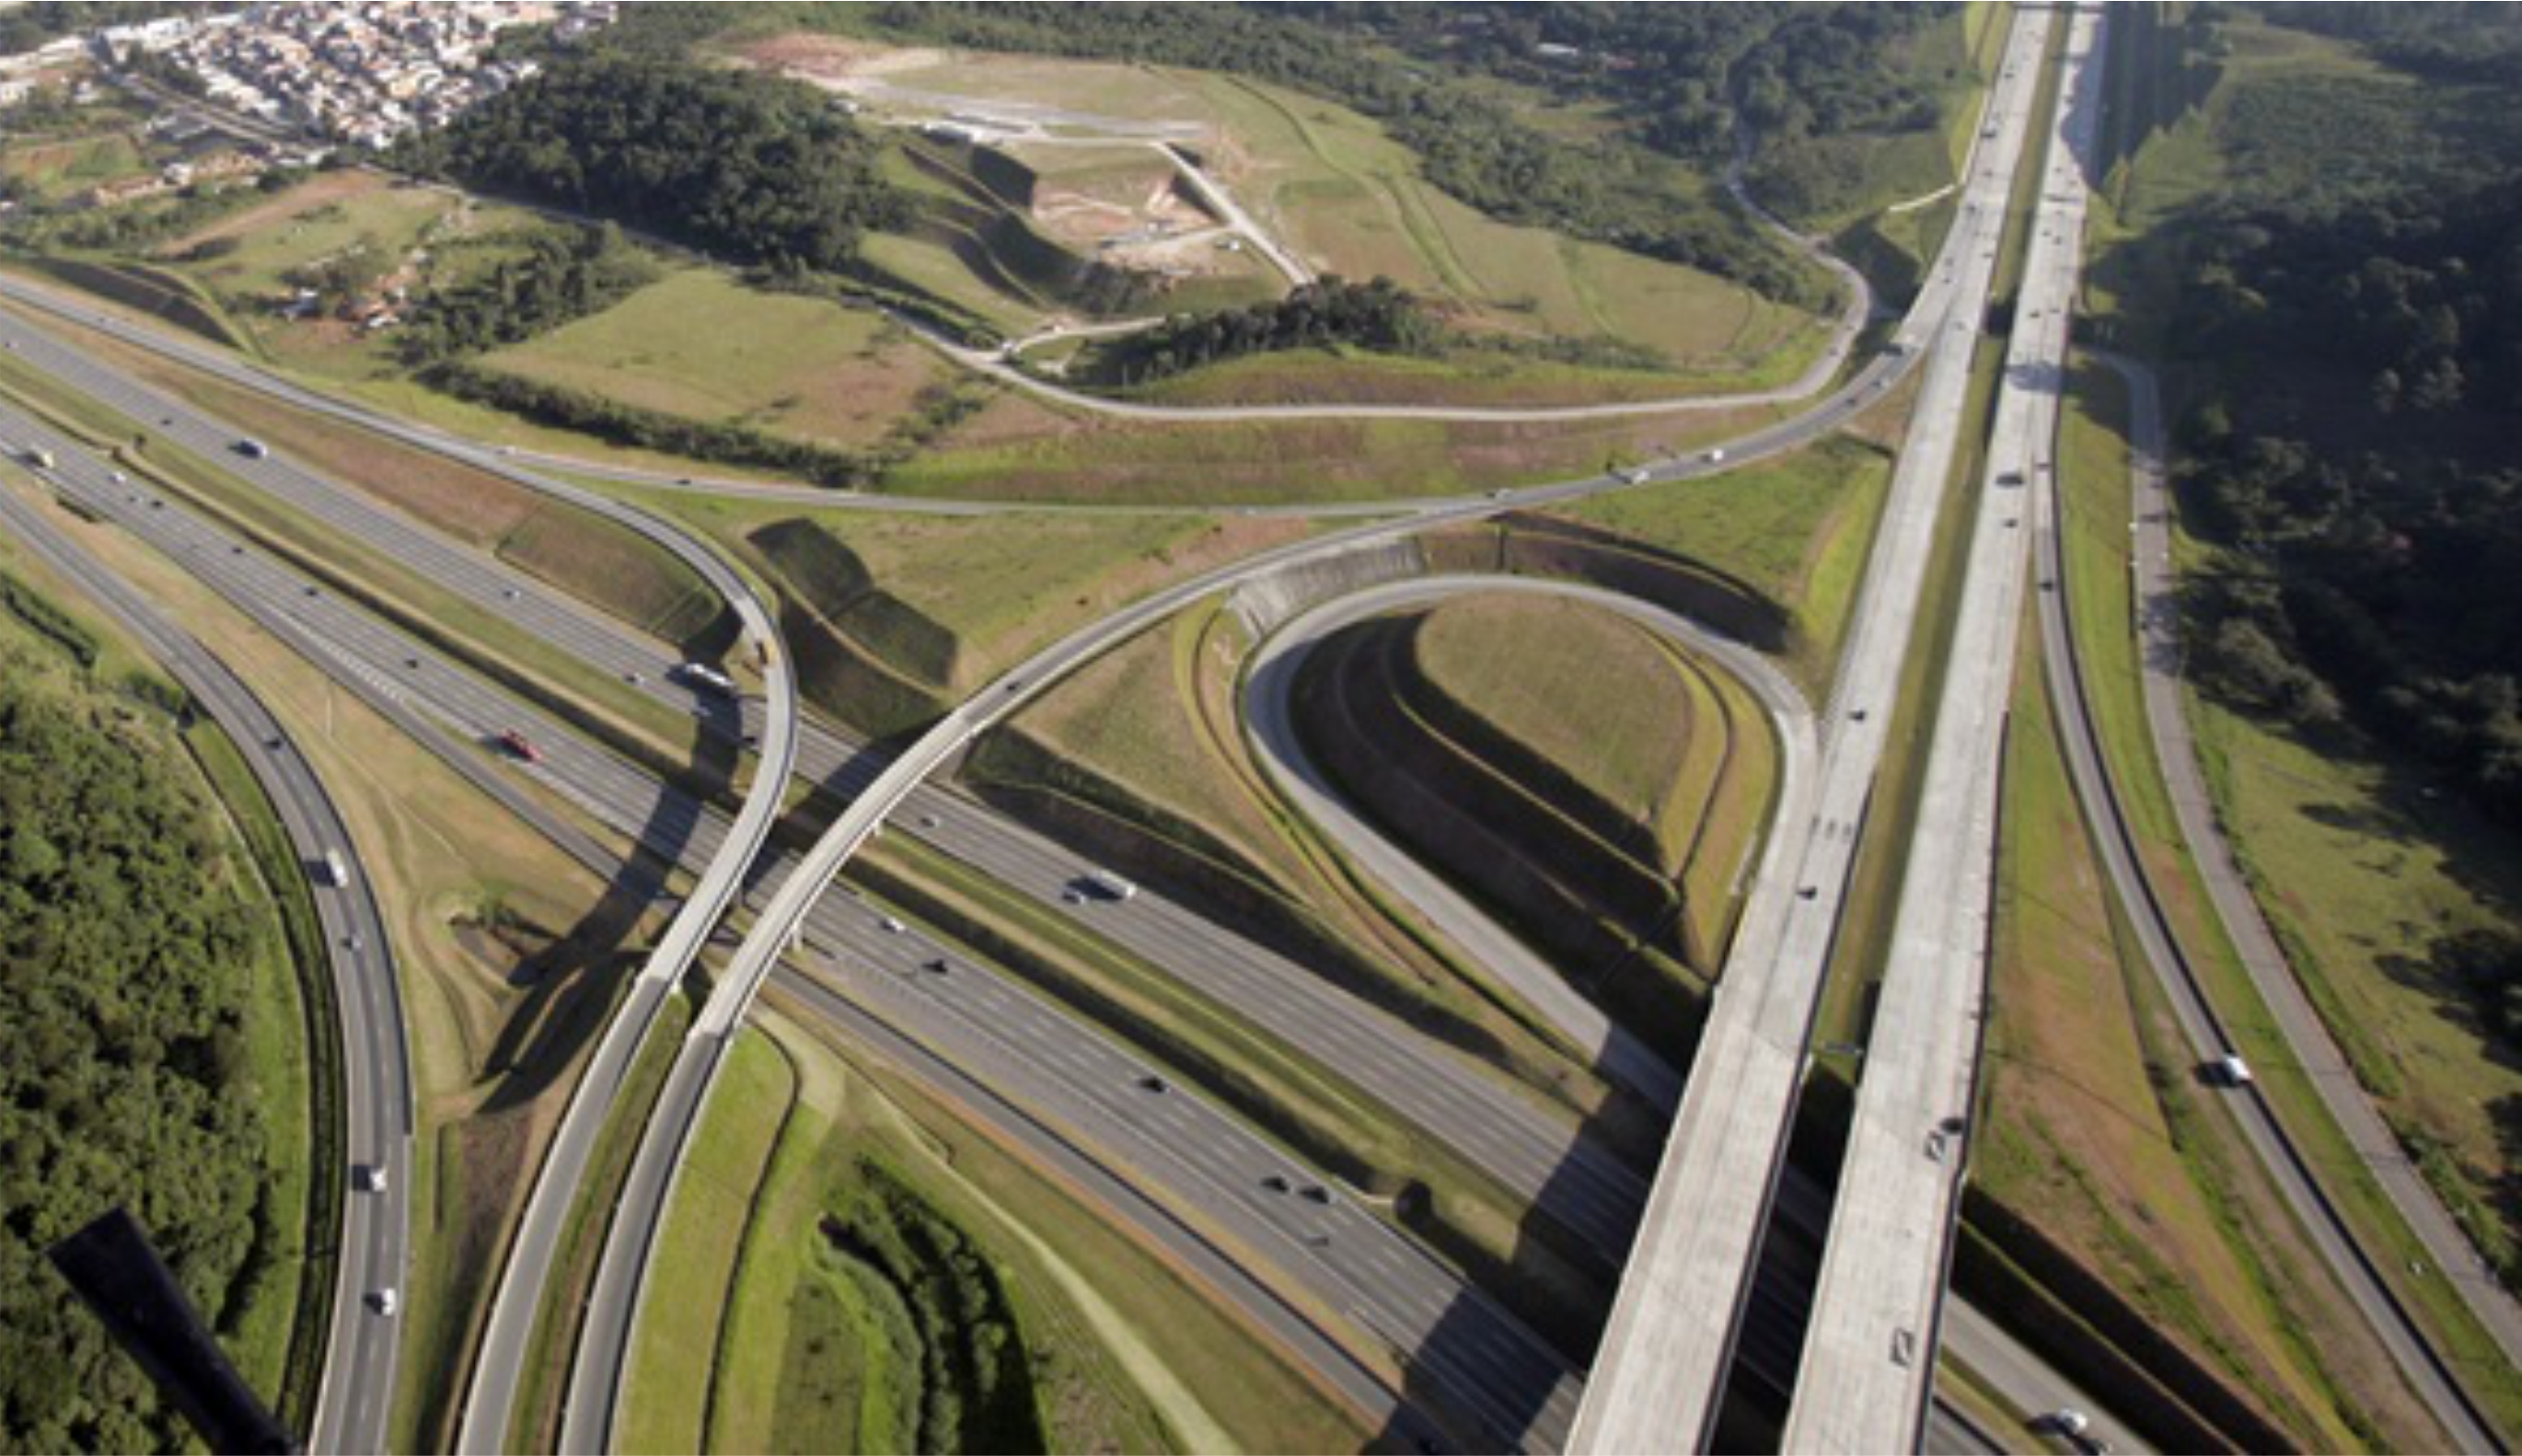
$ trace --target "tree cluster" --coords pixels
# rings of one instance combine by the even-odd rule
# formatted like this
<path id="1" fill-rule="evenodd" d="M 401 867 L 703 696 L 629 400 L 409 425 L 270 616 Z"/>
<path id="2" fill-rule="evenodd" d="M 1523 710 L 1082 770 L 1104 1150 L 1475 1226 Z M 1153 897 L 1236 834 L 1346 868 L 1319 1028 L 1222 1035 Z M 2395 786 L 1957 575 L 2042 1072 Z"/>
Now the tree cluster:
<path id="1" fill-rule="evenodd" d="M 657 278 L 657 266 L 646 253 L 625 241 L 617 228 L 608 224 L 536 230 L 525 237 L 523 253 L 462 282 L 435 289 L 407 316 L 400 342 L 405 360 L 417 365 L 492 351 L 603 310 Z"/>
<path id="2" fill-rule="evenodd" d="M 753 72 L 707 69 L 683 59 L 596 50 L 564 58 L 542 73 L 476 107 L 444 130 L 411 138 L 395 155 L 402 166 L 649 231 L 739 263 L 841 270 L 853 261 L 863 233 L 907 221 L 907 199 L 877 172 L 877 144 L 811 86 Z"/>
<path id="3" fill-rule="evenodd" d="M 1431 353 L 1441 336 L 1438 328 L 1409 293 L 1382 276 L 1359 286 L 1332 275 L 1300 287 L 1282 300 L 1204 314 L 1175 316 L 1150 330 L 1127 336 L 1111 347 L 1107 367 L 1129 384 L 1151 382 L 1205 364 L 1261 352 L 1319 347 L 1351 346 L 1388 353 Z"/>
<path id="4" fill-rule="evenodd" d="M 2313 728 L 2350 718 L 2451 774 L 2488 811 L 2522 825 L 2522 84 L 2468 85 L 2448 71 L 2430 88 L 2352 80 L 2237 94 L 2219 139 L 2240 180 L 2182 233 L 2175 351 L 2206 367 L 2183 424 L 2182 489 L 2248 569 L 2200 587 L 2191 606 L 2196 663 L 2211 685 L 2256 709 Z"/>
<path id="5" fill-rule="evenodd" d="M 44 1260 L 42 1250 L 119 1202 L 139 1218 L 207 1320 L 229 1331 L 257 1286 L 257 1252 L 274 1240 L 261 1191 L 269 1133 L 245 1052 L 246 977 L 256 926 L 234 892 L 234 853 L 213 830 L 210 809 L 156 759 L 169 749 L 108 720 L 110 709 L 55 692 L 23 662 L 0 663 L 0 961 L 8 988 L 0 1003 L 0 1445 L 15 1450 L 172 1450 L 190 1444 L 188 1430 Z"/>
<path id="6" fill-rule="evenodd" d="M 859 1164 L 864 1184 L 844 1207 L 826 1219 L 822 1231 L 838 1250 L 871 1268 L 908 1310 L 919 1348 L 918 1451 L 1036 1451 L 1046 1449 L 1021 1333 L 997 1272 L 961 1232 L 881 1165 L 869 1159 Z"/>

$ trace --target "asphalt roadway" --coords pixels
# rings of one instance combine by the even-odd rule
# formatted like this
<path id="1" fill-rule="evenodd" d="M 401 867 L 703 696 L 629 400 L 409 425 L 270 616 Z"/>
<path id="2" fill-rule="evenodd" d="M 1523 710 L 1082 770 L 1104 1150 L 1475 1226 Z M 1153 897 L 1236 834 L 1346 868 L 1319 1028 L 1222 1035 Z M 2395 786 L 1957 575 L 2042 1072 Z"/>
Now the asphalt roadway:
<path id="1" fill-rule="evenodd" d="M 1972 361 L 2050 21 L 2045 11 L 2018 12 L 1985 115 L 1996 132 L 1976 151 L 1958 214 L 1899 340 L 1924 353 L 1924 377 L 1856 603 L 1825 723 L 1818 789 L 1799 835 L 1782 811 L 1771 846 L 1799 845 L 1796 857 L 1765 865 L 1745 911 L 1685 1087 L 1685 1095 L 1571 1445 L 1581 1452 L 1640 1452 L 1710 1443 L 1809 1056 L 1808 1039 L 1907 652 L 1944 489 L 1963 426 Z"/>
<path id="2" fill-rule="evenodd" d="M 2074 627 L 2060 534 L 2062 485 L 2052 475 L 2038 482 L 2034 513 L 2043 654 L 2052 667 L 2047 683 L 2075 789 L 2095 825 L 2096 852 L 2144 957 L 2201 1068 L 2232 1050 L 2232 1044 L 2174 934 L 2105 760 Z M 2179 701 L 2178 616 L 2168 550 L 2171 504 L 2161 480 L 2162 433 L 2151 374 L 2124 360 L 2102 355 L 2129 378 L 2136 622 L 2149 717 L 2183 836 L 2211 886 L 2211 897 L 2242 945 L 2251 927 L 2267 936 L 2254 902 L 2235 874 L 2227 896 L 2212 892 L 2217 864 L 2232 875 L 2229 854 L 2213 821 Z M 2505 1446 L 2403 1303 L 2388 1278 L 2358 1243 L 2261 1089 L 2221 1088 L 2217 1095 L 2339 1284 L 2452 1442 L 2470 1452 Z M 2448 1275 L 2494 1336 L 2507 1338 L 2491 1314 L 2513 1306 L 2378 1119 L 2362 1136 L 2353 1133 L 2361 1161 L 2390 1188 L 2392 1175 L 2415 1185 L 2418 1203 L 2393 1189 L 2393 1197 L 2439 1262 L 2435 1274 Z M 2338 1055 L 2270 937 L 2253 973 L 2310 1079 L 2338 1112 L 2337 1091 L 2350 1091 L 2367 1117 L 2375 1115 L 2342 1060 L 2325 1069 L 2318 1058 Z M 2276 1009 L 2286 1000 L 2298 1004 L 2300 1020 Z"/>
<path id="3" fill-rule="evenodd" d="M 1877 996 L 1797 1391 L 1783 1442 L 1786 1451 L 1867 1452 L 1916 1445 L 1934 1374 L 1950 1242 L 1966 1168 L 1985 1018 L 2002 762 L 2030 563 L 2030 480 L 2053 469 L 2071 312 L 2080 265 L 2086 161 L 2097 135 L 2101 74 L 2098 10 L 2070 12 L 2057 107 L 2041 160 L 2040 191 L 1982 479 L 1967 503 L 1973 518 L 1962 589 L 1884 974 Z"/>
<path id="4" fill-rule="evenodd" d="M 1399 1359 L 1460 1444 L 1555 1446 L 1574 1409 L 1577 1375 L 1566 1361 L 1419 1245 L 1198 1094 L 1171 1083 L 1152 1113 L 1141 1081 L 1157 1070 L 1097 1031 L 916 929 L 888 932 L 884 916 L 852 896 L 799 894 L 814 905 L 805 931 L 841 954 L 858 976 L 854 994 L 916 1020 L 928 1039 L 964 1042 L 997 1083 L 1028 1079 L 1024 1104 L 1067 1109 L 1069 1135 L 1163 1187 L 1197 1227 L 1223 1229 L 1226 1245 L 1256 1250 L 1304 1291 L 1306 1302 Z M 724 821 L 520 703 L 143 484 L 119 482 L 91 453 L 13 410 L 0 407 L 0 437 L 55 450 L 62 467 L 45 475 L 58 491 L 159 549 L 368 698 L 435 718 L 439 750 L 494 781 L 535 781 L 593 820 L 700 871 L 724 840 Z M 499 764 L 471 747 L 523 721 L 544 752 L 540 764 Z M 1323 1188 L 1325 1202 L 1273 1190 L 1261 1180 L 1276 1172 L 1296 1189 Z M 784 860 L 759 881 L 776 899 L 794 863 Z"/>
<path id="5" fill-rule="evenodd" d="M 358 865 L 347 826 L 320 781 L 259 698 L 219 660 L 4 485 L 0 487 L 0 527 L 134 634 L 227 733 L 271 801 L 306 876 L 335 989 L 346 1064 L 364 1068 L 341 1087 L 341 1150 L 351 1166 L 335 1173 L 345 1190 L 334 1245 L 310 1249 L 310 1263 L 329 1266 L 333 1294 L 321 1383 L 308 1447 L 326 1451 L 376 1451 L 385 1448 L 400 1322 L 376 1308 L 375 1294 L 406 1284 L 413 1110 L 408 1057 L 390 937 L 369 880 L 354 870 L 347 886 L 334 886 L 314 869 L 331 852 Z M 361 1192 L 351 1181 L 351 1168 L 373 1169 L 386 1180 L 380 1192 Z M 9 447 L 29 443 L 12 431 Z M 0 413 L 0 429 L 17 424 Z"/>

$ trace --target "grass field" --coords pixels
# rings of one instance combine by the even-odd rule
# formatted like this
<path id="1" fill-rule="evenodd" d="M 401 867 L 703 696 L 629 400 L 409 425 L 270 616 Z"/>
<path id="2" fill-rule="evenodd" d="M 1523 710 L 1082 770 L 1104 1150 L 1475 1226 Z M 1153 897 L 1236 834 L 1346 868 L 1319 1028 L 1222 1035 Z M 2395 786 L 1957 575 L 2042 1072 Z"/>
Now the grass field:
<path id="1" fill-rule="evenodd" d="M 907 328 L 874 311 L 802 296 L 767 293 L 747 288 L 723 271 L 681 267 L 604 311 L 485 356 L 485 366 L 680 417 L 744 424 L 768 431 L 850 447 L 871 445 L 883 439 L 925 392 L 954 378 L 951 365 L 912 340 Z"/>
<path id="2" fill-rule="evenodd" d="M 25 141 L 0 147 L 0 176 L 24 189 L 29 200 L 44 205 L 59 204 L 99 185 L 141 174 L 147 167 L 139 149 L 127 132 L 117 130 L 68 138 Z"/>
<path id="3" fill-rule="evenodd" d="M 1032 415 L 995 428 L 986 414 L 887 474 L 883 489 L 898 494 L 1082 503 L 1172 503 L 1190 507 L 1382 499 L 1457 493 L 1540 483 L 1599 472 L 1611 462 L 1652 457 L 1739 434 L 1776 419 L 1775 408 L 1751 406 L 1620 420 L 1520 423 L 1455 423 L 1403 419 L 1167 423 Z"/>
<path id="4" fill-rule="evenodd" d="M 1486 723 L 1495 732 L 1563 772 L 1606 806 L 1648 830 L 1670 857 L 1658 868 L 1678 865 L 1700 803 L 1722 762 L 1723 722 L 1702 684 L 1679 676 L 1654 637 L 1642 629 L 1598 607 L 1567 600 L 1479 595 L 1456 599 L 1427 612 L 1411 642 L 1417 670 L 1430 687 Z"/>
<path id="5" fill-rule="evenodd" d="M 1585 603 L 1518 597 L 1466 597 L 1440 605 L 1418 623 L 1410 640 L 1406 698 L 1432 688 L 1427 726 L 1562 818 L 1581 825 L 1652 873 L 1680 881 L 1684 960 L 1705 980 L 1719 975 L 1744 870 L 1763 830 L 1777 773 L 1776 745 L 1765 715 L 1744 687 L 1677 644 Z M 1533 844 L 1510 822 L 1498 824 L 1512 839 Z"/>
<path id="6" fill-rule="evenodd" d="M 1554 513 L 1716 568 L 1741 579 L 1793 612 L 1802 641 L 1797 666 L 1809 684 L 1821 682 L 1833 668 L 1891 478 L 1892 455 L 1879 445 L 1836 435 L 1791 456 L 1696 481 L 1609 493 Z"/>
<path id="7" fill-rule="evenodd" d="M 1819 336 L 1815 321 L 1705 273 L 1485 217 L 1424 181 L 1417 158 L 1388 138 L 1377 123 L 1335 104 L 1255 82 L 1213 74 L 1175 72 L 1231 137 L 1219 173 L 1240 202 L 1325 271 L 1358 279 L 1385 275 L 1435 302 L 1467 327 L 1511 334 L 1618 338 L 1658 352 L 1682 372 L 1731 375 L 1756 369 Z M 1693 189 L 1676 164 L 1666 183 L 1682 194 Z"/>
<path id="8" fill-rule="evenodd" d="M 740 1245 L 715 1349 L 692 1348 L 670 1382 L 706 1397 L 706 1439 L 679 1448 L 910 1450 L 917 1438 L 916 1412 L 903 1405 L 920 1380 L 915 1332 L 905 1332 L 889 1290 L 831 1257 L 817 1219 L 857 1194 L 856 1166 L 862 1157 L 879 1162 L 985 1253 L 1031 1355 L 1035 1405 L 1053 1450 L 1354 1449 L 1365 1437 L 1335 1403 L 1321 1396 L 1163 1261 L 1059 1184 L 831 1035 L 798 1019 L 774 991 L 760 1027 L 740 1042 L 785 1090 L 745 1105 L 750 1140 L 771 1124 L 776 1138 L 767 1171 L 757 1174 L 736 1213 Z M 887 1334 L 911 1333 L 911 1364 Z"/>
<path id="9" fill-rule="evenodd" d="M 1978 1185 L 2064 1246 L 2159 1328 L 2241 1388 L 2310 1449 L 2371 1445 L 2377 1420 L 2388 1422 L 2393 1449 L 2422 1444 L 2432 1432 L 2265 1183 L 2193 1072 L 2194 1066 L 2112 904 L 2056 744 L 2038 660 L 2027 631 L 2009 735 L 1985 1088 L 1988 1130 L 1974 1158 Z"/>

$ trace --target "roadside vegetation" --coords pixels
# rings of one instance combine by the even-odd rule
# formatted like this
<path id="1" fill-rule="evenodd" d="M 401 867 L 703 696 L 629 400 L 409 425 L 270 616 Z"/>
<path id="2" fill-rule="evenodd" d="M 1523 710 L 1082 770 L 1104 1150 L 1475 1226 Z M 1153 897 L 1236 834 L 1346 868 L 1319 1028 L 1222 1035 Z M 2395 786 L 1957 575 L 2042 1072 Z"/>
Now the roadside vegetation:
<path id="1" fill-rule="evenodd" d="M 2221 819 L 2290 962 L 2363 1083 L 2482 1251 L 2510 1277 L 2518 1262 L 2511 1151 L 2522 1088 L 2512 1071 L 2515 1026 L 2503 1011 L 2522 958 L 2522 874 L 2506 770 L 2522 731 L 2513 704 L 2510 574 L 2495 570 L 2522 462 L 2508 428 L 2515 379 L 2499 344 L 2521 298 L 2508 274 L 2522 136 L 2511 124 L 2522 38 L 2502 14 L 2331 15 L 2283 6 L 2268 15 L 2220 14 L 2132 35 L 2128 121 L 2119 128 L 2095 280 L 2108 330 L 2161 363 L 2173 426 L 2195 725 Z"/>
<path id="2" fill-rule="evenodd" d="M 756 1029 L 740 1039 L 700 1146 L 711 1153 L 678 1183 L 671 1226 L 708 1237 L 669 1239 L 656 1278 L 717 1315 L 702 1321 L 662 1297 L 649 1300 L 630 1388 L 630 1448 L 722 1450 L 989 1450 L 1350 1449 L 1365 1433 L 1154 1253 L 1016 1151 L 1003 1147 L 919 1088 L 803 1017 L 775 988 Z"/>
<path id="3" fill-rule="evenodd" d="M 119 1204 L 136 1217 L 252 1387 L 297 1420 L 312 1412 L 314 1366 L 293 1356 L 293 1339 L 317 1337 L 327 1310 L 309 1307 L 303 1291 L 331 1289 L 309 1260 L 317 1109 L 302 978 L 326 974 L 289 914 L 304 912 L 304 892 L 270 876 L 304 872 L 285 850 L 273 864 L 271 809 L 207 727 L 189 739 L 176 719 L 185 695 L 3 551 L 12 568 L 0 581 L 0 959 L 13 968 L 0 1032 L 13 1054 L 0 1068 L 0 1135 L 13 1166 L 0 1197 L 13 1237 L 0 1249 L 0 1440 L 24 1449 L 175 1448 L 191 1440 L 189 1428 L 43 1258 L 43 1250 Z"/>
<path id="4" fill-rule="evenodd" d="M 2060 755 L 2035 641 L 2025 641 L 2008 747 L 1987 1054 L 1968 1212 L 1975 1251 L 1964 1263 L 1964 1287 L 1999 1294 L 2016 1279 L 2045 1294 L 1995 1298 L 1988 1304 L 2085 1387 L 2121 1391 L 2119 1413 L 2170 1449 L 2215 1444 L 2417 1448 L 2441 1439 L 2221 1112 L 2112 898 Z"/>

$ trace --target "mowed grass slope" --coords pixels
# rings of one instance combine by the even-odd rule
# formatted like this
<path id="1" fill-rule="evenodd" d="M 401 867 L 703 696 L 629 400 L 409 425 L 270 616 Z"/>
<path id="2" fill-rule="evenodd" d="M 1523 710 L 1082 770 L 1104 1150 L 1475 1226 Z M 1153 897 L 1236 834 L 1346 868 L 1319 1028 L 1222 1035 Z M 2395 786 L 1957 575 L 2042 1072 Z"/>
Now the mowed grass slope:
<path id="1" fill-rule="evenodd" d="M 632 1371 L 633 1405 L 676 1410 L 677 1421 L 635 1433 L 672 1450 L 921 1450 L 934 1433 L 937 1340 L 955 1332 L 920 1319 L 915 1291 L 892 1279 L 880 1251 L 840 1233 L 834 1219 L 882 1198 L 894 1224 L 950 1230 L 989 1273 L 1001 1327 L 1025 1362 L 1031 1388 L 1020 1393 L 1052 1450 L 1354 1449 L 1364 1433 L 1223 1311 L 1062 1183 L 864 1055 L 774 989 L 762 1018 L 737 1046 L 755 1094 L 727 1113 L 726 1129 L 749 1149 L 768 1146 L 769 1158 L 697 1202 L 678 1189 L 674 1218 L 716 1198 L 728 1226 L 711 1231 L 704 1283 L 724 1314 L 706 1328 L 652 1300 L 640 1333 L 643 1348 L 677 1355 Z M 994 1448 L 990 1430 L 969 1430 L 978 1449 Z M 911 1227 L 913 1246 L 944 1248 Z"/>
<path id="2" fill-rule="evenodd" d="M 1429 611 L 1413 637 L 1412 656 L 1420 680 L 1455 711 L 1456 721 L 1486 728 L 1503 751 L 1520 751 L 1566 779 L 1563 789 L 1587 800 L 1580 816 L 1600 824 L 1611 817 L 1652 834 L 1660 864 L 1678 863 L 1667 819 L 1684 800 L 1685 787 L 1703 788 L 1712 775 L 1697 754 L 1710 726 L 1698 721 L 1708 706 L 1697 682 L 1675 675 L 1659 644 L 1642 629 L 1575 600 L 1494 596 L 1459 599 Z"/>
<path id="3" fill-rule="evenodd" d="M 487 367 L 680 417 L 735 423 L 847 447 L 877 443 L 925 391 L 950 379 L 952 366 L 912 340 L 908 329 L 873 310 L 808 297 L 761 292 L 717 269 L 680 268 L 603 311 L 484 357 Z"/>
<path id="4" fill-rule="evenodd" d="M 1471 600 L 1469 615 L 1443 623 L 1465 603 L 1351 627 L 1318 649 L 1297 680 L 1298 724 L 1318 760 L 1395 835 L 1483 897 L 1624 1020 L 1658 1034 L 1683 1035 L 1696 1016 L 1695 998 L 1721 966 L 1740 869 L 1761 829 L 1776 761 L 1767 726 L 1743 689 L 1659 638 L 1590 605 L 1502 597 Z M 1659 778 L 1643 803 L 1614 804 L 1605 792 L 1629 792 Z M 1607 702 L 1621 694 L 1645 699 L 1643 711 Z M 1568 666 L 1586 662 L 1611 668 L 1598 677 Z M 1591 750 L 1572 748 L 1608 725 Z M 1579 773 L 1549 755 L 1568 750 Z M 1667 864 L 1664 844 L 1686 846 Z"/>
<path id="5" fill-rule="evenodd" d="M 2257 1169 L 2215 1100 L 2113 903 L 2058 749 L 2039 664 L 2028 639 L 2014 694 L 2015 731 L 2009 736 L 1992 965 L 1992 1009 L 1982 1103 L 1988 1124 L 1975 1154 L 1975 1180 L 1987 1198 L 2033 1228 L 2307 1449 L 2425 1446 L 2434 1433 Z"/>

